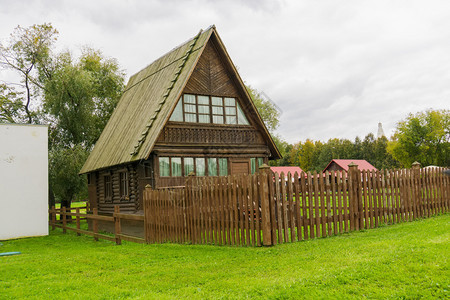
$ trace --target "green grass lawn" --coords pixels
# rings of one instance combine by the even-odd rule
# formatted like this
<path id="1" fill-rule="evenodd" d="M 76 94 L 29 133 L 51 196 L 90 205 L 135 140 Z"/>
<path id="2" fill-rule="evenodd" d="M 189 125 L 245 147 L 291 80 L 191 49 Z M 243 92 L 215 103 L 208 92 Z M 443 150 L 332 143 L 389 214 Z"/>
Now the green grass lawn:
<path id="1" fill-rule="evenodd" d="M 450 275 L 448 262 L 450 239 L 450 214 L 431 218 L 332 237 L 280 245 L 269 248 L 201 246 L 167 244 L 161 245 L 144 245 L 126 242 L 119 246 L 107 241 L 95 241 L 89 236 L 78 237 L 70 231 L 65 236 L 59 228 L 46 237 L 4 241 L 0 252 L 21 251 L 22 255 L 0 257 L 0 299 L 104 299 L 133 298 L 138 299 L 215 298 L 312 299 L 412 299 L 449 298 Z"/>

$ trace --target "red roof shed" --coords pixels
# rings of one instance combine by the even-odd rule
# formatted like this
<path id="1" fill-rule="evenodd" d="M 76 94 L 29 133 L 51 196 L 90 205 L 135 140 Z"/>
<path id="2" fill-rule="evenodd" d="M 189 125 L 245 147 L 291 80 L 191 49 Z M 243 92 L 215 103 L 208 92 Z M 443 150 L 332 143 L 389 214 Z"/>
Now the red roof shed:
<path id="1" fill-rule="evenodd" d="M 343 170 L 347 172 L 348 172 L 348 165 L 352 163 L 358 165 L 358 169 L 363 170 L 367 170 L 371 171 L 373 170 L 377 170 L 375 167 L 365 160 L 351 159 L 333 159 L 327 166 L 323 171 L 324 172 L 328 170 L 329 171 L 339 171 Z"/>
<path id="2" fill-rule="evenodd" d="M 299 167 L 297 166 L 276 166 L 274 167 L 270 167 L 271 171 L 275 173 L 281 174 L 283 172 L 286 176 L 290 171 L 291 175 L 294 175 L 296 171 L 299 175 L 304 171 Z"/>

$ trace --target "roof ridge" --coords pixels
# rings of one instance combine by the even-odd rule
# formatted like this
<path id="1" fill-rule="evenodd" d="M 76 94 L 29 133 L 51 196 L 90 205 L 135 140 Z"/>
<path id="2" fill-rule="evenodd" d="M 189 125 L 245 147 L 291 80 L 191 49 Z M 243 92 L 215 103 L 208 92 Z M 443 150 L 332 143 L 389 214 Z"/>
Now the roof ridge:
<path id="1" fill-rule="evenodd" d="M 202 33 L 204 32 L 202 31 L 204 30 L 200 29 L 199 33 L 193 37 L 172 48 L 172 49 L 160 56 L 156 59 L 142 68 L 131 76 L 129 77 L 132 77 L 137 74 L 149 67 L 151 65 L 168 55 L 173 52 L 187 44 L 191 41 L 193 40 Z M 213 24 L 212 26 L 208 27 L 205 31 L 209 30 L 211 28 L 215 28 Z"/>
<path id="2" fill-rule="evenodd" d="M 183 58 L 181 63 L 178 67 L 178 70 L 175 72 L 174 77 L 170 82 L 170 84 L 158 105 L 158 106 L 154 113 L 147 124 L 144 130 L 141 134 L 141 136 L 134 148 L 133 152 L 130 153 L 131 157 L 137 155 L 140 150 L 142 145 L 146 138 L 150 129 L 152 126 L 154 121 L 157 117 L 161 109 L 173 88 L 179 77 L 190 55 L 194 52 L 194 48 L 203 30 L 199 30 L 201 31 L 192 39 L 189 41 L 193 41 L 184 55 L 179 58 Z"/>

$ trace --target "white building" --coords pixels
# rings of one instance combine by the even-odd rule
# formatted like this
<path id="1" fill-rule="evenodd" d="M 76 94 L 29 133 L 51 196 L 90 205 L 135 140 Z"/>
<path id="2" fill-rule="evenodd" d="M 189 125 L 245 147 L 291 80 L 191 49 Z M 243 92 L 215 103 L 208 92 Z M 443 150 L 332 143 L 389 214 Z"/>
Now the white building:
<path id="1" fill-rule="evenodd" d="M 48 235 L 48 127 L 41 125 L 0 124 L 0 240 L 24 237 Z"/>

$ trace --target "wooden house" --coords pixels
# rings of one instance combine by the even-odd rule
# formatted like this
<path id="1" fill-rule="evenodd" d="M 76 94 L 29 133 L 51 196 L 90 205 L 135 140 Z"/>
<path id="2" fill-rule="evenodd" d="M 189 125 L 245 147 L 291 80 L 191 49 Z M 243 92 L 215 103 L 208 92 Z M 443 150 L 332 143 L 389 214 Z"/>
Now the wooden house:
<path id="1" fill-rule="evenodd" d="M 324 174 L 327 171 L 340 171 L 345 170 L 343 171 L 348 172 L 348 166 L 352 163 L 356 164 L 360 170 L 369 170 L 367 171 L 377 170 L 376 168 L 367 161 L 366 160 L 352 159 L 333 159 L 326 167 L 323 171 Z"/>
<path id="2" fill-rule="evenodd" d="M 113 212 L 113 205 L 119 205 L 122 212 L 133 212 L 142 210 L 142 191 L 147 184 L 155 188 L 179 186 L 184 185 L 186 176 L 193 171 L 196 176 L 220 176 L 243 173 L 254 173 L 262 163 L 267 163 L 269 159 L 279 159 L 281 156 L 251 99 L 214 26 L 212 26 L 158 59 L 131 77 L 115 110 L 80 173 L 88 175 L 89 200 L 92 207 L 97 207 L 99 211 L 104 213 Z"/>

